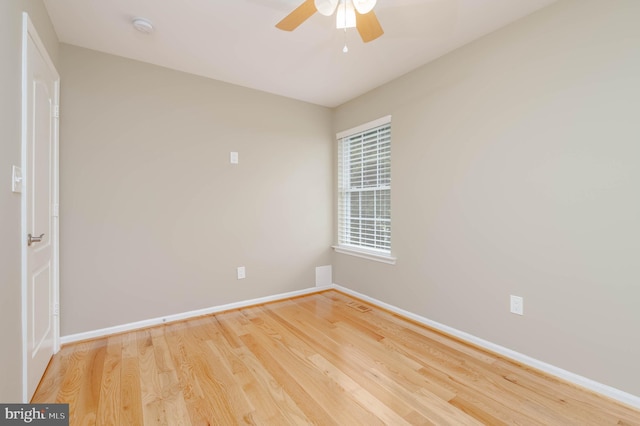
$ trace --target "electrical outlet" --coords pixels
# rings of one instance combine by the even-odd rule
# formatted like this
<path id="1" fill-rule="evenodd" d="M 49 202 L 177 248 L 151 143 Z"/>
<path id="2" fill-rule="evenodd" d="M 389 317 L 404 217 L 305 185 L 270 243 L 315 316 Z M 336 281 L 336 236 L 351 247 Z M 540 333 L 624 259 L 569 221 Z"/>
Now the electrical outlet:
<path id="1" fill-rule="evenodd" d="M 510 298 L 510 312 L 515 314 L 522 315 L 524 314 L 523 298 L 518 296 L 511 295 Z"/>
<path id="2" fill-rule="evenodd" d="M 239 266 L 241 267 L 237 267 L 237 278 L 238 280 L 246 278 L 246 271 L 244 266 Z"/>

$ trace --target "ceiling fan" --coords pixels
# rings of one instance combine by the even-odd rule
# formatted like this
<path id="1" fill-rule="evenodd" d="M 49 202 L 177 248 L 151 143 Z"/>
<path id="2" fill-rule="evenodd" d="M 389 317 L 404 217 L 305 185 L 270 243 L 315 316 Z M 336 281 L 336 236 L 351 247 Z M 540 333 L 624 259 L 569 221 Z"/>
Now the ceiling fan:
<path id="1" fill-rule="evenodd" d="M 343 29 L 356 27 L 364 43 L 374 40 L 379 37 L 384 33 L 382 28 L 373 10 L 377 0 L 306 0 L 275 26 L 281 30 L 292 31 L 313 15 L 316 11 L 325 16 L 331 16 L 337 9 L 336 20 L 336 28 Z"/>

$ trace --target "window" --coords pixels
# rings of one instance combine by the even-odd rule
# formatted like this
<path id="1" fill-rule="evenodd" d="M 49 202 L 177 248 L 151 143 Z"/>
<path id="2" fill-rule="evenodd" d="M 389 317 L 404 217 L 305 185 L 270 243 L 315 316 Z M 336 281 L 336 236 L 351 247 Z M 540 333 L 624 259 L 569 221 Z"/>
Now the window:
<path id="1" fill-rule="evenodd" d="M 338 134 L 338 242 L 337 251 L 393 263 L 394 259 L 391 256 L 391 121 L 389 116 Z"/>

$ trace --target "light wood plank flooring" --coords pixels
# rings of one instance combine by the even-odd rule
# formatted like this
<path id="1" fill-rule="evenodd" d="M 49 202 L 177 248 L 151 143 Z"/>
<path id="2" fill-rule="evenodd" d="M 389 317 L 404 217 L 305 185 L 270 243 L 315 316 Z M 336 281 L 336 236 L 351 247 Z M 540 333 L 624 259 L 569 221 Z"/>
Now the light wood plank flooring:
<path id="1" fill-rule="evenodd" d="M 218 314 L 66 346 L 54 357 L 32 402 L 69 402 L 71 425 L 222 425 L 245 424 L 277 425 L 300 424 L 336 425 L 419 424 L 452 425 L 640 425 L 640 412 L 461 342 L 335 291 L 326 292 Z"/>

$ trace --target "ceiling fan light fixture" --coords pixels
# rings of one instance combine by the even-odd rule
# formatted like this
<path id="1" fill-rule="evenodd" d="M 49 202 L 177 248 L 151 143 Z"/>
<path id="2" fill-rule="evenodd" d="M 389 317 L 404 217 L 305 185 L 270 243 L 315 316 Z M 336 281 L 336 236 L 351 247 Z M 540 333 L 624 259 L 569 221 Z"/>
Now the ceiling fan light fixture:
<path id="1" fill-rule="evenodd" d="M 325 16 L 331 16 L 335 11 L 338 4 L 339 0 L 314 0 L 315 7 L 319 13 Z"/>
<path id="2" fill-rule="evenodd" d="M 355 9 L 352 0 L 342 0 L 337 10 L 336 19 L 336 29 L 356 28 L 356 18 Z"/>
<path id="3" fill-rule="evenodd" d="M 330 15 L 337 10 L 336 17 L 336 28 L 343 29 L 346 38 L 347 28 L 357 28 L 358 33 L 363 42 L 367 43 L 372 41 L 385 34 L 373 10 L 377 2 L 376 0 L 304 0 L 301 4 L 282 19 L 275 26 L 279 29 L 285 31 L 293 31 L 317 12 L 323 15 Z"/>
<path id="4" fill-rule="evenodd" d="M 374 8 L 376 4 L 376 0 L 353 0 L 353 5 L 354 3 L 355 8 L 359 14 L 365 14 L 370 12 Z"/>

